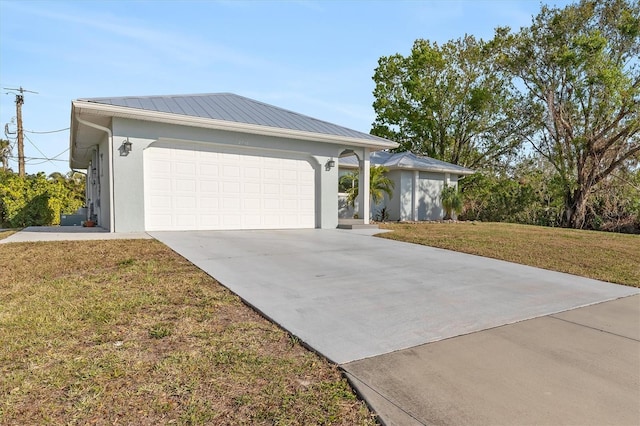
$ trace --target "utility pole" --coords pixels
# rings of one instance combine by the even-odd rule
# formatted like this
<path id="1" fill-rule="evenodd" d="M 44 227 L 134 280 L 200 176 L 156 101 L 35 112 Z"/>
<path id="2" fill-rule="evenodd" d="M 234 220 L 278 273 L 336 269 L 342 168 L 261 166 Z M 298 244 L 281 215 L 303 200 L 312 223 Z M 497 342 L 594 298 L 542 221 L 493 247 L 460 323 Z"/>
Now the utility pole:
<path id="1" fill-rule="evenodd" d="M 36 94 L 38 93 L 24 89 L 20 86 L 18 89 L 8 88 L 3 88 L 15 93 L 16 98 L 15 102 L 16 106 L 17 134 L 18 156 L 18 162 L 19 176 L 24 178 L 25 174 L 24 142 L 24 135 L 22 119 L 22 106 L 24 103 L 24 93 L 27 92 Z"/>

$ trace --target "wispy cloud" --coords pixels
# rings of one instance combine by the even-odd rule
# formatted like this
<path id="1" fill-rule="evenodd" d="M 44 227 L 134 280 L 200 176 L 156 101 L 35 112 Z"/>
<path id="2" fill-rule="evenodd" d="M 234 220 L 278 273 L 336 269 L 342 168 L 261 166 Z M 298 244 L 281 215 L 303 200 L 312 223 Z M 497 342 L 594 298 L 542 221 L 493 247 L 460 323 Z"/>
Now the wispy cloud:
<path id="1" fill-rule="evenodd" d="M 28 14 L 74 26 L 86 30 L 88 37 L 97 38 L 91 35 L 97 32 L 111 36 L 113 41 L 121 40 L 121 44 L 116 45 L 118 53 L 124 52 L 135 47 L 142 50 L 158 54 L 162 57 L 189 64 L 200 64 L 206 62 L 220 62 L 243 66 L 259 67 L 268 65 L 268 61 L 233 49 L 225 45 L 169 31 L 165 27 L 161 30 L 151 27 L 146 21 L 129 17 L 125 18 L 102 12 L 89 15 L 79 7 L 74 7 L 61 11 L 54 11 L 48 8 L 41 8 L 35 7 L 30 3 L 9 3 L 8 7 L 23 15 Z"/>

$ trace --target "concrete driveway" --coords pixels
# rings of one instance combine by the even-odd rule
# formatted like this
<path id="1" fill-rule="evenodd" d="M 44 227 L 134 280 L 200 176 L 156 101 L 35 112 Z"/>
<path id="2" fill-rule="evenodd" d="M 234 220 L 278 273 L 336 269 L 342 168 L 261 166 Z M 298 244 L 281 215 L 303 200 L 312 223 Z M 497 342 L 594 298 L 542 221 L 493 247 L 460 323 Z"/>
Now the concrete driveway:
<path id="1" fill-rule="evenodd" d="M 344 369 L 351 381 L 387 424 L 519 424 L 530 423 L 579 424 L 591 418 L 611 423 L 640 422 L 640 409 L 628 399 L 640 396 L 640 297 L 636 289 L 515 264 L 433 248 L 371 237 L 365 232 L 338 230 L 280 230 L 276 231 L 154 232 L 150 234 L 220 281 L 254 307 Z M 597 316 L 585 310 L 617 311 L 606 303 L 565 314 L 561 312 L 635 295 L 624 302 L 628 308 L 622 318 L 609 314 Z M 589 418 L 593 398 L 603 393 L 619 402 Z M 598 380 L 575 383 L 575 379 L 593 373 Z M 573 390 L 571 404 L 564 406 L 560 401 Z M 574 360 L 587 350 L 588 360 Z M 586 386 L 591 390 L 586 394 L 577 391 Z M 552 373 L 554 381 L 540 379 Z M 627 329 L 617 323 L 631 324 Z"/>

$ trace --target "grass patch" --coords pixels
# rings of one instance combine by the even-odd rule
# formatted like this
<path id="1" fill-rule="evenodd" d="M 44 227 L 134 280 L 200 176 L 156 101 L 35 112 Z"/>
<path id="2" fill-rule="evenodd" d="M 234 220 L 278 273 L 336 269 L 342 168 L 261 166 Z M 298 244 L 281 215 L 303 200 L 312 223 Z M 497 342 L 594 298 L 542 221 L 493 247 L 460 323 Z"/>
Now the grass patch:
<path id="1" fill-rule="evenodd" d="M 0 424 L 316 424 L 375 424 L 374 417 L 356 397 L 337 367 L 301 346 L 299 342 L 243 304 L 238 298 L 207 275 L 157 241 L 141 240 L 111 240 L 105 241 L 18 243 L 0 245 L 0 372 Z"/>
<path id="2" fill-rule="evenodd" d="M 0 230 L 0 240 L 4 239 L 17 232 L 19 231 L 16 229 L 7 229 L 5 230 Z"/>
<path id="3" fill-rule="evenodd" d="M 395 232 L 380 234 L 380 237 L 441 248 L 513 262 L 631 286 L 640 287 L 640 263 L 637 258 L 640 251 L 640 236 L 634 235 L 501 223 L 459 222 L 457 223 L 437 223 L 385 224 L 380 226 Z"/>

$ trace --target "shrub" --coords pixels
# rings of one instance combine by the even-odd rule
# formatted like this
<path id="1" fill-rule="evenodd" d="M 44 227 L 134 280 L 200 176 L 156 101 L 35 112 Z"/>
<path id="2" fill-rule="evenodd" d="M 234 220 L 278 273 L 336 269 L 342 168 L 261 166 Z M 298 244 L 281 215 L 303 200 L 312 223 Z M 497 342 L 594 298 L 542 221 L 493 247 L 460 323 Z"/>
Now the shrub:
<path id="1" fill-rule="evenodd" d="M 0 171 L 0 226 L 14 228 L 19 227 L 56 225 L 60 223 L 60 213 L 74 213 L 83 204 L 83 200 L 79 198 L 77 192 L 69 188 L 64 181 L 47 179 L 43 172 L 32 175 L 28 175 L 23 178 L 11 172 Z"/>

